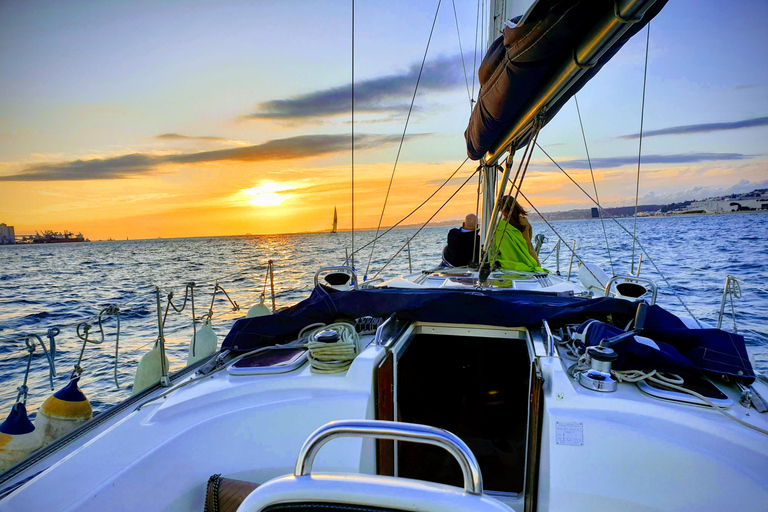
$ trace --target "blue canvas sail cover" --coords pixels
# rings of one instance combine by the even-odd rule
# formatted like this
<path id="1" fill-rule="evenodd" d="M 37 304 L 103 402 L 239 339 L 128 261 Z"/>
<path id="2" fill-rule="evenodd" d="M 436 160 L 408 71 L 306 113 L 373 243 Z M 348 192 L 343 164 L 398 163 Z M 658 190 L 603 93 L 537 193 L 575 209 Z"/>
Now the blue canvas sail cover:
<path id="1" fill-rule="evenodd" d="M 589 319 L 607 320 L 609 314 L 615 323 L 624 325 L 635 316 L 636 305 L 625 300 L 609 298 L 587 299 L 508 290 L 491 292 L 453 290 L 375 289 L 346 291 L 342 292 L 318 286 L 307 299 L 274 315 L 240 319 L 235 323 L 222 344 L 222 348 L 242 352 L 295 340 L 302 328 L 314 323 L 329 324 L 342 319 L 353 319 L 366 316 L 386 318 L 395 313 L 398 318 L 409 321 L 424 321 L 457 324 L 490 325 L 508 327 L 531 326 L 538 329 L 545 318 L 552 324 L 579 323 Z M 754 378 L 742 337 L 711 329 L 688 330 L 677 317 L 655 305 L 648 308 L 643 335 L 676 347 L 698 367 L 721 373 L 748 378 Z"/>
<path id="2" fill-rule="evenodd" d="M 500 138 L 520 119 L 533 103 L 534 94 L 552 80 L 563 65 L 574 58 L 576 48 L 600 20 L 615 16 L 616 0 L 538 0 L 532 7 L 523 23 L 513 27 L 505 26 L 503 33 L 489 48 L 479 69 L 480 90 L 477 104 L 473 110 L 465 135 L 468 156 L 473 160 L 481 159 L 495 145 L 503 142 Z M 647 10 L 639 21 L 623 20 L 631 24 L 628 30 L 588 69 L 558 98 L 547 104 L 544 120 L 545 124 L 551 120 L 565 103 L 585 85 L 615 54 L 628 40 L 648 23 L 666 5 L 666 0 L 657 0 Z M 516 141 L 517 148 L 526 145 L 527 138 Z M 518 16 L 523 12 L 510 14 Z"/>
<path id="3" fill-rule="evenodd" d="M 673 316 L 665 320 L 665 326 L 652 325 L 642 329 L 640 333 L 611 346 L 618 356 L 612 367 L 617 370 L 655 370 L 685 375 L 695 376 L 703 371 L 718 375 L 725 375 L 751 384 L 755 377 L 746 349 L 743 336 L 716 329 L 689 329 L 677 318 Z M 627 332 L 622 329 L 597 320 L 591 320 L 581 324 L 575 331 L 581 335 L 585 346 L 595 346 L 606 340 Z"/>

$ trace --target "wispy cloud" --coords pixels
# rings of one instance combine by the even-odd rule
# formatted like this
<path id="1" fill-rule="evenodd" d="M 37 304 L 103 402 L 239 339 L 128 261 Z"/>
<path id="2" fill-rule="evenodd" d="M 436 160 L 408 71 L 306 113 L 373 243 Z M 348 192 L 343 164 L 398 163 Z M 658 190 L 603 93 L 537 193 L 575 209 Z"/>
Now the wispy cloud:
<path id="1" fill-rule="evenodd" d="M 339 115 L 350 112 L 352 92 L 351 83 L 342 86 L 318 91 L 286 99 L 269 101 L 257 105 L 255 111 L 242 117 L 248 119 L 293 120 Z M 406 72 L 355 82 L 355 111 L 363 113 L 384 113 L 400 112 L 408 108 L 419 73 L 420 63 L 411 65 Z M 419 85 L 419 91 L 446 91 L 465 85 L 461 64 L 461 55 L 441 58 L 426 63 Z"/>
<path id="2" fill-rule="evenodd" d="M 7 176 L 0 176 L 0 181 L 58 181 L 114 179 L 134 177 L 151 172 L 157 167 L 164 164 L 187 164 L 229 161 L 251 162 L 302 159 L 322 156 L 350 150 L 350 135 L 311 135 L 272 140 L 259 145 L 193 153 L 165 155 L 153 155 L 137 153 L 102 159 L 80 160 L 48 164 L 39 164 L 28 166 L 18 174 Z M 357 134 L 355 140 L 356 150 L 363 150 L 383 147 L 397 143 L 400 139 L 400 135 Z M 423 135 L 410 136 L 419 137 Z"/>
<path id="3" fill-rule="evenodd" d="M 711 123 L 675 126 L 663 129 L 647 131 L 643 133 L 643 137 L 697 133 L 732 130 L 737 129 L 756 127 L 768 125 L 768 117 L 755 118 L 732 122 Z M 637 139 L 641 135 L 638 133 L 618 137 L 621 139 Z"/>
<path id="4" fill-rule="evenodd" d="M 661 155 L 643 155 L 641 161 L 643 165 L 658 164 L 684 164 L 697 163 L 711 161 L 731 161 L 750 159 L 753 156 L 737 153 L 689 153 L 685 154 Z M 621 156 L 619 157 L 595 158 L 591 159 L 592 168 L 597 169 L 618 167 L 626 165 L 637 165 L 637 156 Z M 567 168 L 571 168 L 584 169 L 589 167 L 589 162 L 585 159 L 579 159 L 559 162 L 562 167 Z"/>
<path id="5" fill-rule="evenodd" d="M 166 133 L 155 136 L 156 139 L 169 140 L 191 140 L 214 141 L 218 141 L 225 140 L 221 137 L 211 136 L 189 136 L 176 133 Z"/>

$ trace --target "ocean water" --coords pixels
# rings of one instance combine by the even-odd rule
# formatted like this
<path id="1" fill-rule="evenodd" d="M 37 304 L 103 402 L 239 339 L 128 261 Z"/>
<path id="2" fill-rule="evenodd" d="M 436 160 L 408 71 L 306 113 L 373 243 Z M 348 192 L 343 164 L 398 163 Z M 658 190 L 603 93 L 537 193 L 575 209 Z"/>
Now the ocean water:
<path id="1" fill-rule="evenodd" d="M 48 329 L 58 326 L 55 389 L 65 386 L 82 346 L 74 327 L 85 320 L 93 325 L 91 339 L 100 340 L 95 315 L 108 304 L 120 306 L 121 320 L 117 372 L 119 388 L 115 386 L 114 377 L 116 321 L 110 316 L 104 322 L 105 338 L 102 344 L 87 344 L 81 366 L 84 370 L 80 384 L 97 413 L 129 396 L 137 362 L 158 337 L 156 290 L 159 286 L 164 304 L 170 291 L 176 305 L 183 303 L 185 283 L 195 282 L 195 306 L 198 317 L 208 311 L 216 281 L 243 308 L 235 312 L 223 293 L 217 294 L 213 307 L 213 326 L 220 343 L 233 323 L 258 301 L 264 287 L 268 259 L 274 261 L 276 302 L 278 307 L 289 306 L 307 297 L 313 287 L 313 276 L 319 267 L 342 264 L 351 245 L 351 232 L 287 235 L 140 240 L 72 244 L 0 246 L 0 416 L 6 416 L 24 379 L 28 355 L 22 337 L 32 333 L 44 338 Z M 640 275 L 655 281 L 659 288 L 658 303 L 676 314 L 687 314 L 679 298 L 697 318 L 715 325 L 726 275 L 735 275 L 740 281 L 741 297 L 735 301 L 736 327 L 746 340 L 757 371 L 768 374 L 768 212 L 711 216 L 652 217 L 637 219 L 637 237 L 654 263 L 644 256 Z M 628 274 L 631 265 L 632 239 L 620 226 L 632 232 L 633 219 L 606 220 L 609 255 L 601 222 L 597 219 L 551 223 L 564 242 L 560 252 L 560 271 L 567 275 L 570 253 L 564 246 L 576 242 L 576 254 L 585 261 L 597 264 L 609 273 Z M 438 263 L 449 227 L 427 227 L 410 243 L 410 249 L 397 254 L 380 276 L 391 277 L 433 267 Z M 184 367 L 192 332 L 190 306 L 181 313 L 170 311 L 164 328 L 171 371 Z M 378 242 L 369 266 L 369 249 L 359 252 L 356 263 L 359 273 L 373 277 L 417 230 L 396 228 Z M 49 395 L 48 368 L 39 346 L 31 362 L 27 408 L 32 414 Z M 534 233 L 544 233 L 548 240 L 540 251 L 544 266 L 554 271 L 558 265 L 553 249 L 559 237 L 543 222 L 533 222 Z M 355 235 L 356 248 L 373 238 L 374 231 L 358 231 Z M 722 328 L 733 330 L 729 302 Z M 577 280 L 575 261 L 571 280 Z M 265 291 L 270 302 L 269 285 Z"/>

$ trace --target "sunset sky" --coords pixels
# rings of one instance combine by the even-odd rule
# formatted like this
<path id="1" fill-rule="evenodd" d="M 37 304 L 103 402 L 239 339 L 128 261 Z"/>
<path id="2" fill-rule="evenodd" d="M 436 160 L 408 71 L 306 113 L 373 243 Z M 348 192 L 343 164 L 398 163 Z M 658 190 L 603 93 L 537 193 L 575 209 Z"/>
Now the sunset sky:
<path id="1" fill-rule="evenodd" d="M 30 1 L 0 3 L 0 221 L 15 226 L 17 235 L 50 229 L 80 232 L 91 239 L 164 237 L 302 232 L 330 229 L 334 205 L 338 208 L 340 229 L 351 227 L 350 148 L 351 2 L 314 0 L 270 2 Z M 640 203 L 663 203 L 768 187 L 768 1 L 672 0 L 651 24 Z M 356 1 L 355 80 L 356 113 L 355 228 L 376 228 L 438 0 Z M 473 72 L 477 3 L 455 0 L 467 76 L 465 80 L 452 2 L 442 2 L 383 223 L 390 226 L 426 198 L 467 157 L 463 134 L 470 111 L 468 95 L 479 91 Z M 602 203 L 626 206 L 634 202 L 646 30 L 641 31 L 577 96 Z M 573 99 L 541 133 L 539 143 L 589 191 L 592 187 Z M 589 207 L 589 201 L 537 150 L 523 191 L 543 212 Z M 475 209 L 476 183 L 470 184 L 435 219 L 455 219 Z M 475 168 L 471 161 L 457 174 L 457 178 L 407 223 L 426 220 Z"/>

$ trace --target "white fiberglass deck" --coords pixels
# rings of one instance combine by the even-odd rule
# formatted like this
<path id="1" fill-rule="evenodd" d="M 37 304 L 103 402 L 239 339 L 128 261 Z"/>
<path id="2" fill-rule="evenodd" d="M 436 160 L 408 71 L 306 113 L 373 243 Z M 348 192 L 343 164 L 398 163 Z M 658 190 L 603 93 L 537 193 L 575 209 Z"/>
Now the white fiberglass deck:
<path id="1" fill-rule="evenodd" d="M 202 510 L 207 477 L 215 473 L 261 483 L 292 472 L 302 443 L 319 426 L 338 419 L 372 419 L 375 414 L 373 372 L 386 353 L 385 347 L 369 344 L 344 375 L 312 375 L 307 364 L 291 373 L 259 376 L 240 376 L 221 371 L 176 390 L 123 417 L 1 501 L 0 508 L 11 511 Z M 599 393 L 583 388 L 565 373 L 569 361 L 547 355 L 541 337 L 521 337 L 504 341 L 510 343 L 529 343 L 540 363 L 544 379 L 544 403 L 537 501 L 538 510 L 730 510 L 763 510 L 768 500 L 768 441 L 765 436 L 734 423 L 713 410 L 655 399 L 643 394 L 635 384 L 621 384 L 616 393 Z M 314 472 L 376 473 L 374 441 L 345 439 L 333 441 L 319 453 Z M 729 412 L 745 421 L 766 427 L 768 417 L 739 406 L 737 388 L 718 386 L 735 401 Z M 456 327 L 471 332 L 499 328 Z M 766 385 L 755 383 L 761 394 L 768 395 Z M 506 500 L 519 510 L 520 501 Z"/>

